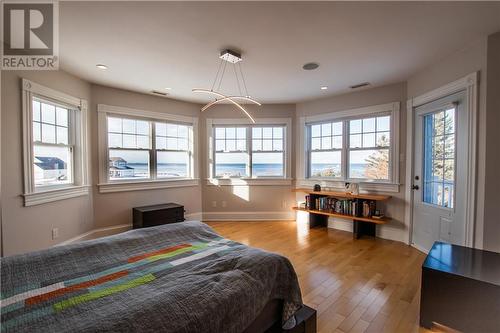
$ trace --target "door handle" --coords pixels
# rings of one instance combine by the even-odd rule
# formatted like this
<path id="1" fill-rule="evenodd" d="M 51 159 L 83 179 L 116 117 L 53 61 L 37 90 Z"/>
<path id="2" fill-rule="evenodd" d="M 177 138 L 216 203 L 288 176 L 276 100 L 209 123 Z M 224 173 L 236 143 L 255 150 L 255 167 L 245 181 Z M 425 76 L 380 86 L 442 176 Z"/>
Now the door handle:
<path id="1" fill-rule="evenodd" d="M 412 185 L 411 189 L 415 190 L 419 190 L 419 186 L 417 185 Z"/>

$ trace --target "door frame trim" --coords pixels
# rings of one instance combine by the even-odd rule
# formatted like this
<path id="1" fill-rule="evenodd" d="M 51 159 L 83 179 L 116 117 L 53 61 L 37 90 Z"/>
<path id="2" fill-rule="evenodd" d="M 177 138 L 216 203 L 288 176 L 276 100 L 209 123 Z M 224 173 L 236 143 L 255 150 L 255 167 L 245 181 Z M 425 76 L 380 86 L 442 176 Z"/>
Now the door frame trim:
<path id="1" fill-rule="evenodd" d="M 415 108 L 428 103 L 461 91 L 465 91 L 468 111 L 468 141 L 467 145 L 468 155 L 467 176 L 466 180 L 465 235 L 465 245 L 469 247 L 474 247 L 474 243 L 476 204 L 476 191 L 477 173 L 476 169 L 477 161 L 477 134 L 478 102 L 478 88 L 479 72 L 474 72 L 468 75 L 450 83 L 416 97 L 407 100 L 407 129 L 406 152 L 406 180 L 404 185 L 405 189 L 405 219 L 408 229 L 407 238 L 406 240 L 408 245 L 412 245 L 413 221 L 413 207 L 414 195 L 410 185 L 413 183 L 414 171 L 414 136 L 415 132 L 414 123 Z"/>

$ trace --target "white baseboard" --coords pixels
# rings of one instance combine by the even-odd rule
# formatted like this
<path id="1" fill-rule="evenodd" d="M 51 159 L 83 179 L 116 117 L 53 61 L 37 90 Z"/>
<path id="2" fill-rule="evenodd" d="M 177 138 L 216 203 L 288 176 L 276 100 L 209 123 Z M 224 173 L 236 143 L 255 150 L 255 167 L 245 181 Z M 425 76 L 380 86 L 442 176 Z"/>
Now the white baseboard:
<path id="1" fill-rule="evenodd" d="M 197 212 L 195 213 L 185 214 L 185 216 L 184 216 L 186 221 L 201 221 L 203 217 L 203 216 L 202 212 Z"/>
<path id="2" fill-rule="evenodd" d="M 258 221 L 289 220 L 295 220 L 295 212 L 291 211 L 265 212 L 239 212 L 203 212 L 203 221 Z"/>
<path id="3" fill-rule="evenodd" d="M 55 245 L 56 246 L 66 245 L 80 241 L 93 239 L 112 235 L 120 233 L 131 229 L 133 225 L 127 224 L 121 224 L 117 225 L 108 227 L 98 228 L 94 229 L 62 242 Z"/>
<path id="4" fill-rule="evenodd" d="M 405 242 L 403 229 L 402 230 L 385 225 L 378 225 L 376 229 L 376 236 L 380 238 L 402 242 Z M 340 218 L 329 218 L 328 223 L 329 228 L 351 232 L 353 231 L 353 221 Z"/>

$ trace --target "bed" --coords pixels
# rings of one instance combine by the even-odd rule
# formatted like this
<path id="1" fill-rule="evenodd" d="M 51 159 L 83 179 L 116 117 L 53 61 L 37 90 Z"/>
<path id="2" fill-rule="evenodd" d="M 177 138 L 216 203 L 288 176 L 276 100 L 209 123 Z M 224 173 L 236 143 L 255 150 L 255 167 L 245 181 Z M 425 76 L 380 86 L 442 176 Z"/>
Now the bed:
<path id="1" fill-rule="evenodd" d="M 303 308 L 300 290 L 295 272 L 290 262 L 283 256 L 246 246 L 221 237 L 205 224 L 194 221 L 130 231 L 112 236 L 1 259 L 1 332 L 218 332 L 252 332 L 263 331 L 276 326 L 294 330 L 300 320 L 297 315 Z"/>

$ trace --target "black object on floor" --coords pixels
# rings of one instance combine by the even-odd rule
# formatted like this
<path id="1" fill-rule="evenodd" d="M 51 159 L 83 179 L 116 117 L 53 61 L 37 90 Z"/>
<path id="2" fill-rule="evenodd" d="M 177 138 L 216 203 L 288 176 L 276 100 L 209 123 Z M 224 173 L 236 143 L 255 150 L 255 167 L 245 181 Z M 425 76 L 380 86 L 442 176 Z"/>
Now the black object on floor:
<path id="1" fill-rule="evenodd" d="M 138 207 L 133 208 L 133 229 L 155 226 L 185 221 L 184 214 L 184 206 L 174 203 L 167 203 L 163 204 L 154 205 Z"/>
<path id="2" fill-rule="evenodd" d="M 462 332 L 500 332 L 500 253 L 486 251 L 440 242 L 435 242 L 422 266 L 422 280 L 420 314 L 420 325 L 430 329 L 434 322 Z"/>

